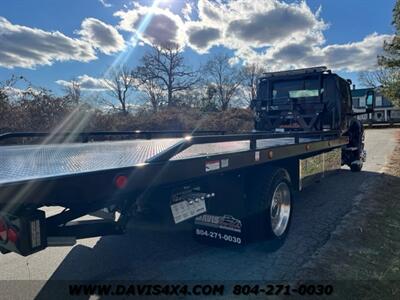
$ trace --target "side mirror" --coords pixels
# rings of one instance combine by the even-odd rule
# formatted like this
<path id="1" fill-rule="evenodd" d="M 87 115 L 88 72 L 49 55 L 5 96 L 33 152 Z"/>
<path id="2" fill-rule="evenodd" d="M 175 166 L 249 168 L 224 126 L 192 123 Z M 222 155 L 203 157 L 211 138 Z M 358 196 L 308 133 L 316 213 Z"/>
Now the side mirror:
<path id="1" fill-rule="evenodd" d="M 375 92 L 373 90 L 369 90 L 367 93 L 366 98 L 366 113 L 372 113 L 374 111 L 375 105 Z"/>

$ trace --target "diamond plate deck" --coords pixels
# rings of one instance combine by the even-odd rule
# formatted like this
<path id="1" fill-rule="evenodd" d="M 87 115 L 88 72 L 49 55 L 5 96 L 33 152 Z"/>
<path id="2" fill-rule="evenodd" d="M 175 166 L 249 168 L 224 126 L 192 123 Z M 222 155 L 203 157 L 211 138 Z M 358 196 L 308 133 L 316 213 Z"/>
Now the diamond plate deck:
<path id="1" fill-rule="evenodd" d="M 161 152 L 181 140 L 180 138 L 173 138 L 169 139 L 141 140 L 126 141 L 98 142 L 79 144 L 35 145 L 0 146 L 0 184 L 28 180 L 53 177 L 57 176 L 90 172 L 109 169 L 114 169 L 133 166 L 143 163 L 149 158 Z M 194 145 L 177 155 L 173 160 L 205 156 L 214 154 L 227 153 L 249 150 L 249 141 L 236 141 L 234 142 L 226 142 L 198 145 Z M 281 145 L 285 145 L 294 143 L 294 138 L 278 138 L 257 141 L 257 148 L 266 148 Z"/>

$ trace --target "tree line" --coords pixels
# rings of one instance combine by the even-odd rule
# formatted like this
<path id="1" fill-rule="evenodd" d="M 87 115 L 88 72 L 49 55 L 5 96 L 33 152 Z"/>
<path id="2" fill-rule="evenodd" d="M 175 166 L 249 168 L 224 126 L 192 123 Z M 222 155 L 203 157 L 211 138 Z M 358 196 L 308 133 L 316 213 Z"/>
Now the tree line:
<path id="1" fill-rule="evenodd" d="M 143 55 L 135 68 L 124 65 L 113 68 L 105 77 L 100 79 L 102 93 L 87 93 L 79 80 L 74 79 L 64 86 L 62 95 L 55 94 L 50 90 L 32 85 L 25 77 L 13 76 L 9 79 L 0 83 L 0 132 L 13 131 L 53 130 L 72 114 L 80 114 L 85 123 L 82 129 L 91 130 L 180 129 L 187 130 L 198 129 L 211 130 L 246 131 L 252 128 L 252 113 L 248 107 L 256 92 L 256 80 L 265 69 L 257 65 L 240 66 L 231 63 L 232 57 L 224 52 L 213 56 L 195 71 L 188 65 L 181 49 L 175 45 L 154 45 Z"/>
<path id="2" fill-rule="evenodd" d="M 182 49 L 175 45 L 154 45 L 140 60 L 138 66 L 131 68 L 125 65 L 113 70 L 108 77 L 104 79 L 104 85 L 113 101 L 102 99 L 103 103 L 123 112 L 127 112 L 131 103 L 137 102 L 137 98 L 141 98 L 144 105 L 156 112 L 162 108 L 184 106 L 195 107 L 205 111 L 225 111 L 231 107 L 246 107 L 255 95 L 256 79 L 265 70 L 257 65 L 249 65 L 242 68 L 231 63 L 232 57 L 224 53 L 213 56 L 203 65 L 196 70 L 189 67 L 184 58 Z M 68 93 L 74 95 L 80 95 L 78 82 L 73 80 L 72 89 Z"/>
<path id="3" fill-rule="evenodd" d="M 389 41 L 386 41 L 383 46 L 384 54 L 378 57 L 377 61 L 379 68 L 373 72 L 360 72 L 360 81 L 366 86 L 380 88 L 384 96 L 386 96 L 396 106 L 400 106 L 400 0 L 397 0 L 393 9 L 393 17 L 392 24 L 395 30 L 393 38 Z"/>

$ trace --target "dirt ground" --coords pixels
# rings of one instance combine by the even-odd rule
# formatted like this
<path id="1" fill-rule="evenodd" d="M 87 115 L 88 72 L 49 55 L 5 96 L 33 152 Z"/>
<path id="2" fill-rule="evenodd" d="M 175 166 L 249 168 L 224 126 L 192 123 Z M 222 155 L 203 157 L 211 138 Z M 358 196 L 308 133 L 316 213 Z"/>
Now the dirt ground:
<path id="1" fill-rule="evenodd" d="M 374 179 L 378 181 L 374 188 L 370 189 L 366 187 L 365 192 L 359 195 L 354 207 L 332 234 L 330 239 L 298 273 L 296 278 L 311 278 L 318 281 L 326 281 L 334 286 L 336 298 L 341 299 L 400 299 L 400 134 L 397 135 L 398 144 L 389 162 L 382 173 Z"/>

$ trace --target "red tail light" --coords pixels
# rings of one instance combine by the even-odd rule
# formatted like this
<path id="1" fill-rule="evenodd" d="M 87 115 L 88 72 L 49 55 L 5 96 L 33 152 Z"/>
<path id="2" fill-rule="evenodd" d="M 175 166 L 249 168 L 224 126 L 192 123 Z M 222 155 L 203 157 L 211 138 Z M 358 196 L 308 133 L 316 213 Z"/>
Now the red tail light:
<path id="1" fill-rule="evenodd" d="M 1 243 L 5 244 L 8 242 L 16 243 L 18 239 L 18 234 L 16 230 L 9 226 L 7 220 L 3 218 L 0 217 L 0 245 Z"/>
<path id="2" fill-rule="evenodd" d="M 7 232 L 8 236 L 8 240 L 11 242 L 15 244 L 16 243 L 18 239 L 18 235 L 16 231 L 14 229 L 10 228 L 9 228 Z"/>
<path id="3" fill-rule="evenodd" d="M 115 178 L 115 184 L 118 189 L 122 189 L 127 185 L 128 181 L 128 177 L 123 175 L 120 175 Z"/>
<path id="4" fill-rule="evenodd" d="M 45 223 L 45 212 L 40 210 L 29 211 L 29 213 L 25 212 L 18 216 L 16 215 L 0 215 L 0 249 L 18 253 L 24 256 L 26 256 L 41 250 L 47 247 L 47 239 Z"/>

